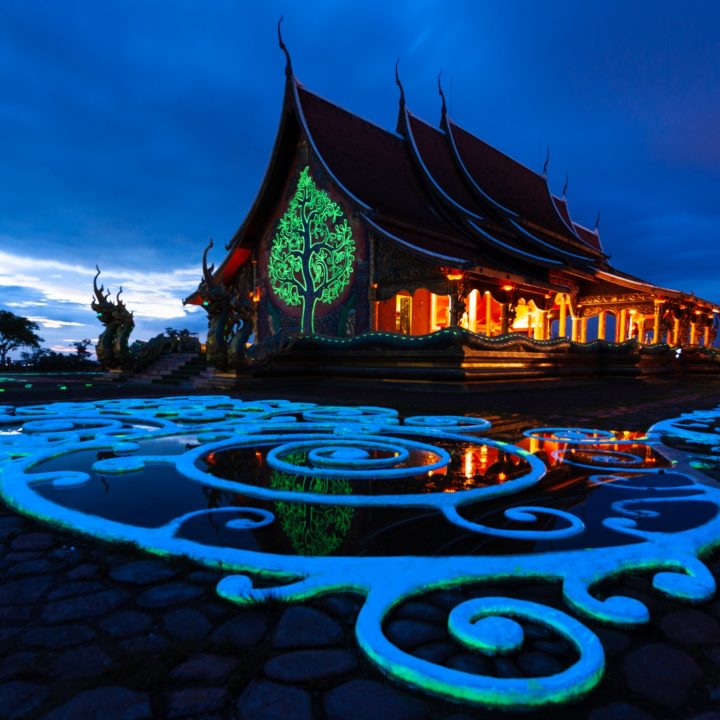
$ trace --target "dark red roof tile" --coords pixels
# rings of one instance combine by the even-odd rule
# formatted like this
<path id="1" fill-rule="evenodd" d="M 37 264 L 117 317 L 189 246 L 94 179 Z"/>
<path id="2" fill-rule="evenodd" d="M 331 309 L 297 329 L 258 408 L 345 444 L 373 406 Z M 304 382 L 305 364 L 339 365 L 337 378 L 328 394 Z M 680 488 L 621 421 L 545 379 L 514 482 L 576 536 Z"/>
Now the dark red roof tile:
<path id="1" fill-rule="evenodd" d="M 598 233 L 590 230 L 580 225 L 573 223 L 574 228 L 581 240 L 591 247 L 602 252 L 603 250 L 601 242 Z"/>
<path id="2" fill-rule="evenodd" d="M 457 232 L 439 213 L 412 164 L 412 159 L 405 146 L 405 139 L 381 128 L 303 89 L 298 88 L 301 107 L 311 135 L 322 158 L 341 183 L 353 194 L 380 214 L 395 217 L 411 224 L 445 235 L 453 236 Z"/>
<path id="3" fill-rule="evenodd" d="M 451 122 L 450 127 L 460 157 L 474 181 L 492 199 L 507 209 L 516 213 L 524 220 L 532 223 L 552 232 L 572 238 L 572 233 L 562 221 L 551 199 L 545 178 L 476 137 Z"/>
<path id="4" fill-rule="evenodd" d="M 467 210 L 478 215 L 484 215 L 484 210 L 478 205 L 477 201 L 468 188 L 452 155 L 445 133 L 429 125 L 409 113 L 410 129 L 415 140 L 419 155 L 433 179 L 452 200 Z"/>
<path id="5" fill-rule="evenodd" d="M 569 212 L 566 199 L 553 195 L 552 198 L 557 209 L 559 213 L 567 225 L 568 224 L 571 228 L 573 225 Z"/>

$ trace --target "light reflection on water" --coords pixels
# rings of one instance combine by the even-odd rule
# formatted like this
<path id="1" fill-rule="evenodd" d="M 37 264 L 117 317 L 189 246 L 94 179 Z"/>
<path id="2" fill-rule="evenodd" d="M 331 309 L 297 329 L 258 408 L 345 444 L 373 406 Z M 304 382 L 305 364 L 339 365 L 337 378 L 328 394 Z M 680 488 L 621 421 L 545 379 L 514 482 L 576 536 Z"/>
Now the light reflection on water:
<path id="1" fill-rule="evenodd" d="M 84 512 L 141 527 L 158 527 L 182 515 L 202 509 L 208 510 L 185 521 L 178 535 L 208 545 L 226 546 L 286 554 L 338 555 L 374 555 L 503 554 L 625 544 L 630 541 L 602 525 L 617 499 L 646 502 L 648 475 L 633 474 L 632 469 L 656 467 L 668 469 L 664 475 L 652 475 L 657 491 L 682 485 L 682 478 L 672 473 L 668 462 L 648 445 L 635 441 L 641 434 L 619 433 L 616 442 L 580 445 L 526 436 L 517 445 L 543 460 L 549 471 L 540 483 L 520 493 L 460 507 L 462 518 L 491 527 L 552 530 L 558 518 L 545 516 L 530 524 L 507 519 L 503 511 L 517 505 L 540 505 L 573 514 L 583 520 L 586 529 L 579 535 L 551 542 L 492 538 L 453 525 L 435 508 L 370 507 L 264 500 L 198 483 L 179 475 L 172 466 L 151 464 L 138 471 L 111 476 L 92 471 L 94 462 L 117 456 L 110 450 L 87 450 L 53 458 L 32 468 L 35 473 L 69 469 L 88 472 L 91 482 L 71 488 L 58 488 L 48 481 L 34 483 L 39 495 Z M 281 472 L 269 466 L 266 457 L 274 442 L 260 440 L 253 446 L 208 453 L 198 464 L 211 476 L 291 493 L 385 495 L 453 493 L 510 482 L 528 472 L 528 462 L 510 446 L 447 440 L 432 439 L 432 443 L 451 454 L 448 466 L 428 473 L 421 470 L 435 459 L 423 450 L 411 450 L 407 462 L 421 471 L 407 478 L 370 477 L 361 479 L 325 478 Z M 708 519 L 715 510 L 711 503 L 682 502 L 679 496 L 670 514 L 661 503 L 646 505 L 647 513 L 638 519 L 646 528 L 671 532 L 686 529 Z M 137 453 L 145 455 L 178 455 L 201 444 L 196 434 L 142 439 Z M 241 506 L 273 514 L 277 521 L 251 530 L 228 521 L 241 515 L 231 508 Z M 603 477 L 602 455 L 633 456 L 633 467 Z M 392 457 L 390 450 L 368 450 L 370 461 Z M 295 454 L 292 463 L 307 463 L 307 453 Z M 593 470 L 581 466 L 588 463 L 597 465 Z"/>

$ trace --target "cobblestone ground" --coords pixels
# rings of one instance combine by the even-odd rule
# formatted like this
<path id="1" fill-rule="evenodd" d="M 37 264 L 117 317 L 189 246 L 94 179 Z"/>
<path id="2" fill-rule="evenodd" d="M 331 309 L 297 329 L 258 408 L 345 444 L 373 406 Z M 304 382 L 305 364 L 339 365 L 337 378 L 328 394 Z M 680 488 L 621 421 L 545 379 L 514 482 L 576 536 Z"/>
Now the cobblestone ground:
<path id="1" fill-rule="evenodd" d="M 59 719 L 232 718 L 239 720 L 405 720 L 509 717 L 500 713 L 462 708 L 392 684 L 364 660 L 356 645 L 353 630 L 360 599 L 350 595 L 334 595 L 304 605 L 239 608 L 216 597 L 214 587 L 221 575 L 188 563 L 151 558 L 130 547 L 104 545 L 30 521 L 0 506 L 0 718 Z M 720 600 L 692 607 L 662 598 L 650 590 L 648 576 L 625 576 L 620 592 L 642 600 L 651 609 L 651 624 L 628 632 L 588 623 L 604 644 L 609 665 L 601 685 L 583 702 L 563 709 L 526 714 L 533 720 L 685 720 L 720 720 Z M 655 393 L 636 388 L 613 395 L 599 386 L 586 391 L 583 401 L 550 404 L 558 387 L 532 389 L 528 386 L 515 390 L 515 400 L 488 392 L 475 398 L 438 397 L 432 404 L 422 392 L 399 399 L 409 408 L 422 403 L 425 412 L 469 411 L 482 414 L 484 404 L 500 435 L 509 437 L 545 412 L 545 425 L 574 417 L 574 424 L 617 428 L 619 420 L 644 427 L 659 419 L 720 402 L 720 386 L 715 383 L 657 386 Z M 572 650 L 538 626 L 526 628 L 528 639 L 516 659 L 490 662 L 450 643 L 446 631 L 448 609 L 465 599 L 484 594 L 510 594 L 561 606 L 559 588 L 551 584 L 468 587 L 458 591 L 436 591 L 399 607 L 386 622 L 385 632 L 397 645 L 421 657 L 452 667 L 504 677 L 554 673 L 572 660 Z M 720 583 L 720 556 L 707 561 Z M 387 393 L 384 403 L 398 408 L 398 394 Z M 377 393 L 356 402 L 383 402 Z M 321 392 L 316 399 L 327 403 L 333 392 Z M 504 406 L 523 408 L 523 412 L 508 412 Z M 281 396 L 276 387 L 266 395 Z"/>
<path id="2" fill-rule="evenodd" d="M 46 718 L 50 720 L 85 718 L 225 718 L 282 720 L 354 720 L 501 717 L 499 713 L 464 709 L 395 687 L 365 662 L 356 647 L 352 630 L 360 599 L 338 594 L 306 605 L 238 608 L 215 597 L 214 585 L 221 576 L 188 564 L 148 558 L 130 549 L 100 545 L 57 532 L 5 511 L 0 517 L 0 534 L 3 544 L 0 596 L 0 716 L 4 718 Z M 593 720 L 672 718 L 720 719 L 720 637 L 720 601 L 688 608 L 650 593 L 647 578 L 635 575 L 626 577 L 620 590 L 649 604 L 653 620 L 649 627 L 625 633 L 589 624 L 605 645 L 609 667 L 601 686 L 584 702 L 563 710 L 529 714 L 534 718 L 587 718 Z M 464 600 L 482 594 L 511 594 L 560 606 L 559 589 L 551 585 L 485 586 L 457 591 L 436 591 L 398 608 L 388 620 L 385 632 L 401 647 L 427 659 L 455 668 L 507 677 L 557 672 L 572 650 L 538 626 L 528 628 L 529 641 L 515 660 L 495 661 L 495 666 L 451 643 L 445 631 L 448 610 Z M 720 576 L 720 560 L 710 564 L 716 576 Z"/>

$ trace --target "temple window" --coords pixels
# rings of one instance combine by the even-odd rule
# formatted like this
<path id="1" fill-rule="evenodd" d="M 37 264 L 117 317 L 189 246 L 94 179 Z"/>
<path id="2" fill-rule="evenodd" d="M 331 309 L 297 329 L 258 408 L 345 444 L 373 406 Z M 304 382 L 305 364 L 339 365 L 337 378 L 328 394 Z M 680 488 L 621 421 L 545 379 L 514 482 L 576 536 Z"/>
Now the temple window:
<path id="1" fill-rule="evenodd" d="M 395 307 L 395 332 L 402 334 L 412 334 L 412 297 L 408 294 L 398 294 L 395 298 L 396 302 Z"/>
<path id="2" fill-rule="evenodd" d="M 450 297 L 447 295 L 439 295 L 431 293 L 430 317 L 431 323 L 430 331 L 434 332 L 450 325 Z"/>

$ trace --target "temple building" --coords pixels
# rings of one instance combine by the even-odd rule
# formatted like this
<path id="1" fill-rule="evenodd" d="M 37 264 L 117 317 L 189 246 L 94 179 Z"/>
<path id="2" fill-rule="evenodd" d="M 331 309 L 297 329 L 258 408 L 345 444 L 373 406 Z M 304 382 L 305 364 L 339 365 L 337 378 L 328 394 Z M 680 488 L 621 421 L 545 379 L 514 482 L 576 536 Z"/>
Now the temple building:
<path id="1" fill-rule="evenodd" d="M 295 77 L 289 55 L 281 41 L 286 57 L 286 83 L 280 123 L 266 175 L 247 217 L 226 246 L 227 254 L 217 269 L 207 266 L 207 251 L 203 258 L 204 280 L 187 301 L 203 305 L 209 314 L 208 356 L 217 367 L 240 367 L 248 341 L 280 353 L 292 337 L 350 338 L 374 333 L 376 337 L 411 337 L 420 339 L 453 327 L 477 343 L 484 338 L 524 338 L 540 349 L 558 337 L 580 344 L 598 340 L 619 344 L 635 340 L 635 345 L 712 346 L 716 331 L 718 306 L 692 295 L 654 285 L 612 267 L 597 230 L 573 221 L 566 199 L 550 192 L 545 174 L 536 172 L 487 144 L 450 119 L 440 85 L 441 113 L 438 127 L 424 121 L 410 112 L 399 77 L 399 109 L 396 131 L 386 130 L 305 89 Z"/>

